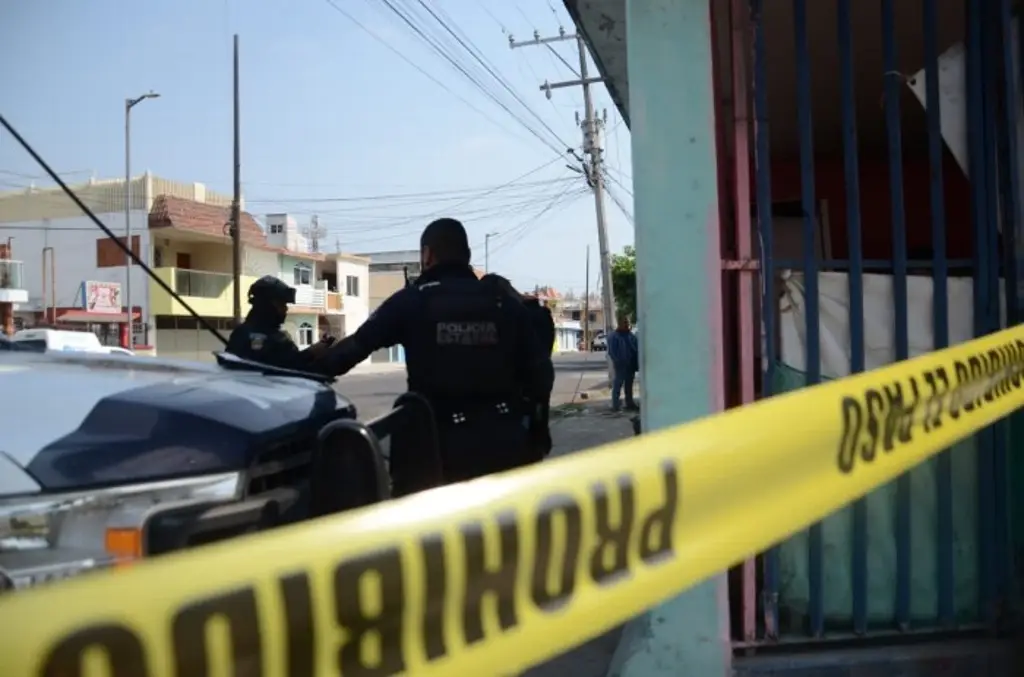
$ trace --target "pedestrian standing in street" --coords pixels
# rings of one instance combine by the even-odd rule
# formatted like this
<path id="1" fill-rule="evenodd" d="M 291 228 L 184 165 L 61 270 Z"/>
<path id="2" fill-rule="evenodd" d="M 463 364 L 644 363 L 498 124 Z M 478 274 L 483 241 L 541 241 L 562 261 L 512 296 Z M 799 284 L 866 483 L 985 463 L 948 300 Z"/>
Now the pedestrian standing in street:
<path id="1" fill-rule="evenodd" d="M 627 410 L 637 410 L 633 395 L 633 387 L 636 373 L 639 368 L 639 352 L 637 339 L 631 330 L 628 318 L 624 316 L 619 316 L 617 329 L 607 337 L 607 352 L 613 366 L 612 401 L 612 408 L 616 411 L 621 410 L 621 397 L 624 390 L 625 397 L 625 406 Z"/>

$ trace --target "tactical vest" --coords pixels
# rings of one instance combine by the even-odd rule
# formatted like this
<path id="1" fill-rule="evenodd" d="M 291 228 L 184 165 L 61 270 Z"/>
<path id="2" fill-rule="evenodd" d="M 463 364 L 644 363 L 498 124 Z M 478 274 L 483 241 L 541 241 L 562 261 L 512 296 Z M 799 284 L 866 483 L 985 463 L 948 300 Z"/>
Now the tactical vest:
<path id="1" fill-rule="evenodd" d="M 428 396 L 439 407 L 450 406 L 460 408 L 504 402 L 517 403 L 521 395 L 515 367 L 515 352 L 520 339 L 513 314 L 505 305 L 508 301 L 478 281 L 457 279 L 429 282 L 418 288 L 423 313 L 415 341 L 407 347 L 407 364 L 410 389 Z"/>

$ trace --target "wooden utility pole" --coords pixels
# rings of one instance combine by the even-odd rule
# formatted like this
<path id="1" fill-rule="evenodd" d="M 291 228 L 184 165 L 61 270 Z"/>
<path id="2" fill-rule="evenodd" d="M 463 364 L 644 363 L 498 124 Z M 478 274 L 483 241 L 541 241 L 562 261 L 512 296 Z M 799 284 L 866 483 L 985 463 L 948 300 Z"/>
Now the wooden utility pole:
<path id="1" fill-rule="evenodd" d="M 241 281 L 242 258 L 241 253 L 241 178 L 240 155 L 240 106 L 239 83 L 239 36 L 235 33 L 234 38 L 233 71 L 233 108 L 234 158 L 233 199 L 230 220 L 230 229 L 232 240 L 233 266 L 233 313 L 236 326 L 242 322 Z"/>

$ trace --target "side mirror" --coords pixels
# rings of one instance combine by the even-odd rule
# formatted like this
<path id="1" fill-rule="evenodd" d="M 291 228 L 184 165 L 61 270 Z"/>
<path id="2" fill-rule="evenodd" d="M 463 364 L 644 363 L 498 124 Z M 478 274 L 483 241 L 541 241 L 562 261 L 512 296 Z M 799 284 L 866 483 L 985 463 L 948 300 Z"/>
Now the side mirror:
<path id="1" fill-rule="evenodd" d="M 385 468 L 379 440 L 367 426 L 359 422 L 350 420 L 338 420 L 325 425 L 318 434 L 311 467 L 311 517 L 317 517 L 371 505 L 387 499 L 390 494 L 388 473 Z"/>

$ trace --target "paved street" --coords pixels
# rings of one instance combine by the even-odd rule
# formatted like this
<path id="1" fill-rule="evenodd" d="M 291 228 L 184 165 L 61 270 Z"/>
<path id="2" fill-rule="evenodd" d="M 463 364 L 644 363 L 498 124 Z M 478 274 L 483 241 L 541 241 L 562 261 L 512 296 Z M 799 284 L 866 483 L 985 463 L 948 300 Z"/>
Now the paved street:
<path id="1" fill-rule="evenodd" d="M 628 414 L 609 412 L 606 391 L 592 393 L 592 398 L 581 404 L 562 407 L 552 411 L 551 429 L 554 446 L 552 456 L 560 456 L 579 452 L 610 442 L 631 437 L 633 433 Z M 616 628 L 528 671 L 518 677 L 605 677 L 621 634 L 621 628 Z M 405 391 L 405 369 L 390 370 L 350 375 L 339 379 L 335 387 L 356 404 L 360 419 L 366 420 L 387 412 L 396 398 Z M 580 402 L 578 393 L 607 384 L 604 353 L 570 353 L 555 356 L 556 380 L 552 405 Z"/>
<path id="2" fill-rule="evenodd" d="M 337 380 L 335 388 L 354 402 L 360 419 L 365 420 L 377 417 L 390 410 L 395 399 L 406 390 L 406 376 L 404 368 L 380 368 L 375 365 L 376 371 L 347 375 Z M 578 400 L 577 393 L 607 381 L 604 353 L 566 353 L 554 356 L 556 375 L 555 387 L 552 396 L 552 405 Z"/>
<path id="3" fill-rule="evenodd" d="M 609 400 L 605 398 L 576 407 L 567 407 L 557 415 L 552 416 L 551 429 L 554 446 L 552 456 L 559 456 L 576 453 L 615 441 L 632 438 L 633 432 L 629 413 L 613 413 L 608 410 Z M 523 673 L 520 677 L 606 677 L 621 635 L 621 627 L 614 629 Z"/>

